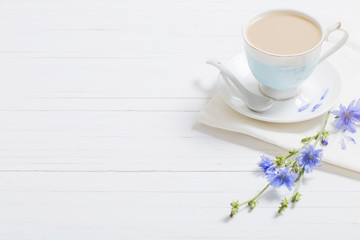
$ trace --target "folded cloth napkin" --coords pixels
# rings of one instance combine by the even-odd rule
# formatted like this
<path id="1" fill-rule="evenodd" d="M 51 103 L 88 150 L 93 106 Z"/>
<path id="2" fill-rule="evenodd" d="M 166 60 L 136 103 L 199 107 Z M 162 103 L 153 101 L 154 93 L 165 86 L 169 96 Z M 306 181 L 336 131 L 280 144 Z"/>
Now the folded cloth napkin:
<path id="1" fill-rule="evenodd" d="M 302 147 L 300 140 L 305 137 L 313 136 L 320 130 L 325 117 L 325 115 L 307 121 L 295 123 L 272 123 L 255 120 L 236 112 L 225 103 L 219 95 L 216 95 L 201 111 L 198 117 L 197 121 L 212 127 L 223 129 L 249 135 L 267 142 L 271 143 L 287 150 Z M 350 39 L 341 49 L 328 59 L 338 71 L 341 77 L 343 86 L 341 99 L 340 103 L 347 106 L 352 100 L 360 99 L 360 47 L 356 42 L 360 43 L 360 38 L 355 38 L 355 41 Z M 329 119 L 328 128 L 331 132 L 329 136 L 329 144 L 324 148 L 323 161 L 355 171 L 360 172 L 360 126 L 355 134 L 346 134 L 350 136 L 357 142 L 355 144 L 349 141 L 341 131 L 336 131 L 333 125 L 334 115 L 331 115 Z M 347 146 L 345 150 L 341 147 L 341 139 L 345 139 Z M 334 108 L 339 108 L 337 104 Z"/>

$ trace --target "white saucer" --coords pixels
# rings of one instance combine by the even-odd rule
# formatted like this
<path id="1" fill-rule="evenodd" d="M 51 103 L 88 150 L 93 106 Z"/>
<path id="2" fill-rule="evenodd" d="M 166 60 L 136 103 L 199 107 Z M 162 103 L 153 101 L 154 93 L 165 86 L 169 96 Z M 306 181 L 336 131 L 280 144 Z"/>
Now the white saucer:
<path id="1" fill-rule="evenodd" d="M 313 73 L 299 88 L 297 95 L 287 100 L 274 101 L 273 107 L 264 112 L 255 112 L 247 108 L 241 98 L 241 94 L 228 88 L 220 73 L 218 79 L 218 87 L 219 93 L 225 102 L 236 111 L 251 118 L 267 122 L 282 123 L 288 123 L 304 121 L 317 117 L 323 114 L 333 107 L 339 101 L 341 90 L 341 79 L 337 71 L 331 63 L 324 61 L 317 67 Z M 251 91 L 257 94 L 262 95 L 259 89 L 259 82 L 253 76 L 248 66 L 245 54 L 240 54 L 233 58 L 226 64 L 238 79 L 241 79 L 242 83 Z"/>

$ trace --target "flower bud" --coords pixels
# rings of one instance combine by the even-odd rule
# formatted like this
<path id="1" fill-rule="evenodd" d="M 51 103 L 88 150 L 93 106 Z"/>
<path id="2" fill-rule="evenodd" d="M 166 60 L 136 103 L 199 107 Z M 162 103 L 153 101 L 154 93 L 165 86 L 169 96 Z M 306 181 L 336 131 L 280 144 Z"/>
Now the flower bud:
<path id="1" fill-rule="evenodd" d="M 253 200 L 248 203 L 248 204 L 250 208 L 250 209 L 254 209 L 256 206 L 258 202 L 258 200 Z"/>
<path id="2" fill-rule="evenodd" d="M 293 195 L 292 200 L 292 202 L 299 202 L 300 200 L 301 195 L 302 197 L 301 193 L 297 192 Z"/>
<path id="3" fill-rule="evenodd" d="M 280 208 L 279 206 L 278 213 L 281 214 L 288 206 L 288 200 L 285 198 L 284 198 L 281 203 Z"/>

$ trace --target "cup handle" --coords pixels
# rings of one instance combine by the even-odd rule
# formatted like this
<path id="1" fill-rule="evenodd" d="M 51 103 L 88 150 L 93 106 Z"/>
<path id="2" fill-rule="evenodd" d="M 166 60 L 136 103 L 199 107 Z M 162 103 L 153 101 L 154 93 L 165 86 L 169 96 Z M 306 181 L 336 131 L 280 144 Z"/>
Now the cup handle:
<path id="1" fill-rule="evenodd" d="M 338 30 L 343 32 L 343 35 L 341 39 L 333 46 L 325 52 L 323 53 L 319 59 L 318 63 L 322 62 L 324 60 L 328 57 L 335 52 L 344 45 L 348 38 L 348 32 L 341 28 L 341 22 L 338 22 L 326 30 L 325 35 L 325 40 L 328 41 L 328 36 L 333 32 Z"/>

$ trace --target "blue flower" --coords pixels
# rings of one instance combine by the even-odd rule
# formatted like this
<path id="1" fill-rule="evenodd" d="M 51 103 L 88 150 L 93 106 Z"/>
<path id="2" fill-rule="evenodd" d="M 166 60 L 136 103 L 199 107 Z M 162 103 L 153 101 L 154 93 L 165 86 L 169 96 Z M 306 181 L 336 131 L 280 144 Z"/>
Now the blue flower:
<path id="1" fill-rule="evenodd" d="M 313 112 L 318 109 L 321 105 L 321 103 L 316 104 L 312 109 L 311 112 Z"/>
<path id="2" fill-rule="evenodd" d="M 273 159 L 272 161 L 269 157 L 263 155 L 262 157 L 261 155 L 261 161 L 259 163 L 259 167 L 261 167 L 262 168 L 264 173 L 265 173 L 269 170 L 275 169 L 274 168 L 273 163 Z"/>
<path id="3" fill-rule="evenodd" d="M 287 167 L 283 169 L 279 169 L 278 171 L 267 171 L 266 173 L 266 177 L 272 186 L 278 188 L 285 184 L 288 189 L 291 190 L 295 183 L 294 183 L 298 176 L 298 174 L 294 172 L 290 171 L 290 167 Z"/>
<path id="4" fill-rule="evenodd" d="M 350 103 L 348 107 L 344 107 L 344 106 L 340 104 L 340 110 L 331 111 L 336 117 L 335 122 L 334 120 L 335 128 L 338 130 L 342 129 L 343 132 L 347 131 L 347 130 L 353 133 L 356 132 L 356 123 L 360 122 L 360 98 L 355 105 L 355 100 L 354 100 Z"/>
<path id="5" fill-rule="evenodd" d="M 321 139 L 321 143 L 323 146 L 327 146 L 328 144 L 328 139 L 324 137 L 324 138 Z"/>
<path id="6" fill-rule="evenodd" d="M 301 112 L 307 109 L 310 105 L 310 103 L 308 103 L 304 105 L 299 108 L 298 107 L 298 112 Z"/>
<path id="7" fill-rule="evenodd" d="M 356 144 L 356 143 L 355 139 L 349 136 L 345 135 L 344 136 L 341 140 L 341 146 L 342 150 L 346 150 L 347 147 L 345 141 L 346 140 L 349 142 L 351 142 L 355 144 Z"/>
<path id="8" fill-rule="evenodd" d="M 295 159 L 298 161 L 300 167 L 306 166 L 304 167 L 307 174 L 308 173 L 312 172 L 313 168 L 316 167 L 320 167 L 320 165 L 317 165 L 320 163 L 322 156 L 322 149 L 319 149 L 317 150 L 311 145 L 307 146 L 304 147 L 306 148 L 298 150 L 301 155 Z"/>

